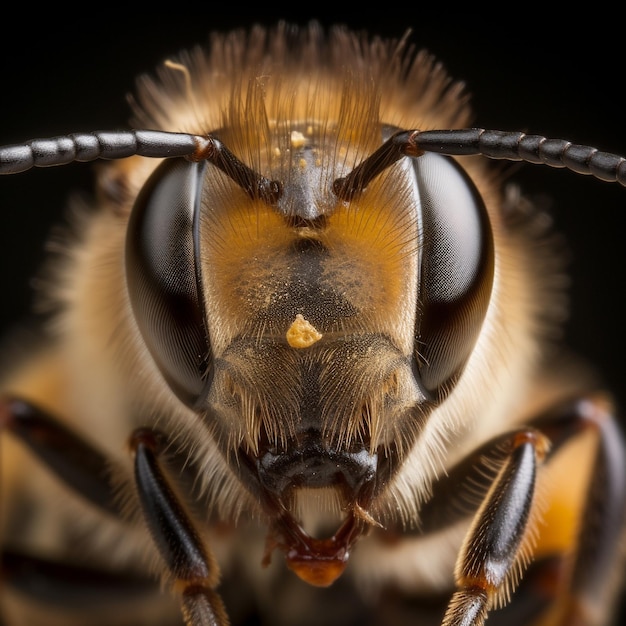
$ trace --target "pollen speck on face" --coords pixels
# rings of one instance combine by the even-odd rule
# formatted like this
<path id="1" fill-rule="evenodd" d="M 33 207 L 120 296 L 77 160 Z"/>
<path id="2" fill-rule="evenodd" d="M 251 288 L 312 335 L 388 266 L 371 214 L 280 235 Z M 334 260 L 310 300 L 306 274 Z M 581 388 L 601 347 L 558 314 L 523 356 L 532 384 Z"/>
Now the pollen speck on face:
<path id="1" fill-rule="evenodd" d="M 295 130 L 291 132 L 291 144 L 293 148 L 300 148 L 304 146 L 306 142 L 306 137 L 300 132 Z"/>
<path id="2" fill-rule="evenodd" d="M 318 332 L 316 328 L 300 314 L 297 314 L 291 325 L 287 331 L 286 336 L 287 341 L 291 347 L 298 349 L 306 348 L 311 346 L 322 338 L 322 334 Z"/>

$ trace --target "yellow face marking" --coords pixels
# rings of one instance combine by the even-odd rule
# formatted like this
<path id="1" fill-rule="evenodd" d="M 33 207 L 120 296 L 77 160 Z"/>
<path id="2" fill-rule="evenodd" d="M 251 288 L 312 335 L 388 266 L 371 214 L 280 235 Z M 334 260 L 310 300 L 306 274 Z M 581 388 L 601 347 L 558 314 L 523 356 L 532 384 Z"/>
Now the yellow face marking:
<path id="1" fill-rule="evenodd" d="M 298 349 L 307 348 L 314 344 L 322 338 L 322 334 L 318 332 L 316 328 L 300 314 L 297 314 L 295 319 L 287 331 L 286 336 L 287 341 L 291 347 Z"/>

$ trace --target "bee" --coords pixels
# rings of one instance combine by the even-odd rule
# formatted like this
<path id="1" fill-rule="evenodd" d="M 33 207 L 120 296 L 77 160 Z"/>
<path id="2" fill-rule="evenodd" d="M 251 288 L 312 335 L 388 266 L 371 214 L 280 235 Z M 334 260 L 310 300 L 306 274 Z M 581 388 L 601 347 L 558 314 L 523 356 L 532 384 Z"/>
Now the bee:
<path id="1" fill-rule="evenodd" d="M 316 23 L 301 29 L 284 24 L 213 36 L 209 47 L 168 59 L 153 77 L 141 78 L 133 102 L 132 130 L 75 134 L 0 148 L 0 174 L 100 159 L 94 202 L 72 204 L 69 227 L 52 239 L 50 258 L 38 278 L 42 327 L 17 333 L 7 344 L 0 398 L 2 440 L 0 616 L 10 626 L 25 624 L 352 624 L 414 623 L 450 626 L 494 624 L 609 625 L 620 592 L 626 507 L 625 458 L 613 400 L 587 368 L 554 340 L 566 310 L 563 250 L 539 209 L 510 184 L 491 158 L 548 164 L 626 185 L 626 159 L 588 147 L 534 135 L 475 129 L 466 93 L 427 52 L 415 52 L 406 40 L 368 38 L 338 26 L 326 34 Z"/>

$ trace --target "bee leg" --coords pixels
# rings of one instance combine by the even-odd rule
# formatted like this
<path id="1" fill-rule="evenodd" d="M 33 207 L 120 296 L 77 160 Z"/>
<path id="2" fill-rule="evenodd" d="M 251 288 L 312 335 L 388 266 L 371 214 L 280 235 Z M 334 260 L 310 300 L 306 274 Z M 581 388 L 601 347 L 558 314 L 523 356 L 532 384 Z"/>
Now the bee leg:
<path id="1" fill-rule="evenodd" d="M 131 446 L 135 455 L 135 479 L 144 516 L 156 546 L 164 560 L 169 572 L 174 577 L 174 590 L 178 592 L 182 600 L 182 609 L 185 622 L 188 626 L 226 626 L 229 622 L 221 599 L 215 590 L 220 574 L 215 560 L 203 544 L 190 519 L 175 496 L 159 466 L 157 458 L 163 447 L 164 439 L 160 433 L 147 429 L 139 429 L 131 436 Z"/>
<path id="2" fill-rule="evenodd" d="M 556 623 L 571 626 L 589 626 L 603 622 L 615 594 L 616 571 L 622 562 L 621 551 L 624 521 L 626 517 L 626 459 L 624 455 L 623 440 L 613 413 L 613 407 L 601 396 L 591 396 L 574 400 L 532 422 L 553 441 L 549 456 L 553 457 L 562 444 L 580 434 L 594 433 L 597 441 L 577 531 L 574 559 L 567 585 L 562 615 Z M 568 556 L 562 555 L 562 562 L 569 565 Z"/>
<path id="3" fill-rule="evenodd" d="M 9 397 L 0 398 L 0 431 L 6 429 L 18 438 L 67 485 L 88 501 L 116 517 L 120 517 L 121 513 L 109 478 L 111 465 L 103 454 L 43 410 L 26 401 Z"/>
<path id="4" fill-rule="evenodd" d="M 54 607 L 62 611 L 77 611 L 92 610 L 99 605 L 109 608 L 113 605 L 123 608 L 133 603 L 154 601 L 156 586 L 153 578 L 143 578 L 135 574 L 118 572 L 111 572 L 33 556 L 20 551 L 3 549 L 0 555 L 0 579 L 29 600 L 43 603 L 47 608 Z"/>
<path id="5" fill-rule="evenodd" d="M 482 626 L 490 609 L 507 591 L 520 557 L 520 550 L 526 531 L 534 498 L 537 468 L 547 451 L 547 441 L 539 432 L 529 429 L 513 434 L 510 441 L 511 451 L 476 515 L 457 564 L 457 591 L 453 594 L 441 626 Z"/>
<path id="6" fill-rule="evenodd" d="M 545 455 L 545 469 L 567 452 L 565 445 L 583 435 L 595 434 L 595 450 L 583 501 L 573 514 L 579 514 L 575 537 L 568 546 L 549 553 L 542 545 L 543 555 L 527 571 L 514 604 L 494 614 L 494 623 L 527 623 L 528 619 L 519 621 L 520 611 L 537 616 L 547 607 L 558 607 L 551 614 L 549 624 L 568 626 L 592 626 L 603 622 L 615 594 L 614 575 L 621 562 L 620 551 L 623 524 L 626 517 L 626 460 L 624 456 L 623 441 L 609 403 L 600 396 L 576 399 L 555 407 L 532 420 L 530 426 L 550 441 L 549 451 L 541 450 L 536 460 Z M 512 539 L 512 533 L 525 534 L 528 513 L 523 504 L 532 500 L 535 468 L 531 473 L 514 459 L 520 455 L 518 434 L 513 436 L 514 452 L 502 468 L 478 512 L 457 567 L 459 590 L 454 595 L 443 623 L 448 626 L 481 624 L 498 593 L 498 580 L 502 592 L 512 582 L 493 574 L 511 570 L 520 544 Z M 450 472 L 452 483 L 442 490 L 447 494 L 463 472 L 493 445 L 499 459 L 503 437 L 498 437 Z M 564 480 L 579 482 L 586 459 L 574 459 L 574 466 Z M 557 518 L 553 522 L 558 531 L 566 534 L 567 522 Z M 438 519 L 439 498 L 435 497 L 430 518 Z M 562 490 L 568 486 L 557 482 L 555 489 Z M 520 498 L 514 507 L 509 500 L 513 497 Z M 473 471 L 481 471 L 478 464 Z"/>
<path id="7" fill-rule="evenodd" d="M 55 607 L 58 611 L 77 612 L 107 611 L 113 607 L 128 612 L 145 605 L 153 605 L 159 590 L 153 576 L 145 577 L 135 572 L 94 568 L 79 564 L 35 556 L 24 551 L 0 546 L 0 586 L 16 591 L 29 604 L 40 604 L 46 608 Z M 121 508 L 109 478 L 113 466 L 102 452 L 78 436 L 47 412 L 28 402 L 17 398 L 4 396 L 0 398 L 0 432 L 5 431 L 20 440 L 62 481 L 82 498 L 115 518 L 121 518 Z"/>

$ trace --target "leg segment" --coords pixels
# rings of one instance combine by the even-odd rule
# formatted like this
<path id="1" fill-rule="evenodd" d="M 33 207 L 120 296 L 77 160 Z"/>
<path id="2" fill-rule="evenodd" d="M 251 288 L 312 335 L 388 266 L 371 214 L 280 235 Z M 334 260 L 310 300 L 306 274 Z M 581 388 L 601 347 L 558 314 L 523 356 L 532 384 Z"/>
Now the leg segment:
<path id="1" fill-rule="evenodd" d="M 482 626 L 490 608 L 505 596 L 515 574 L 521 557 L 520 550 L 526 531 L 534 496 L 537 466 L 547 451 L 547 441 L 540 435 L 532 431 L 519 432 L 513 437 L 511 453 L 476 516 L 457 565 L 457 579 L 458 591 L 454 593 L 443 621 L 443 626 Z"/>
<path id="2" fill-rule="evenodd" d="M 586 492 L 585 503 L 580 515 L 575 555 L 561 617 L 556 623 L 571 626 L 593 626 L 606 622 L 614 601 L 619 568 L 622 564 L 623 541 L 626 516 L 626 463 L 623 440 L 608 402 L 602 397 L 592 397 L 574 401 L 537 421 L 537 425 L 554 440 L 558 441 L 558 434 L 589 431 L 594 433 L 597 441 L 590 479 Z"/>
<path id="3" fill-rule="evenodd" d="M 156 545 L 174 579 L 174 588 L 181 596 L 185 623 L 189 626 L 226 626 L 228 621 L 221 599 L 215 591 L 219 575 L 217 566 L 212 556 L 207 552 L 194 528 L 192 523 L 171 489 L 157 462 L 157 457 L 162 448 L 163 438 L 159 433 L 145 429 L 135 431 L 131 439 L 131 445 L 135 453 L 135 477 L 144 516 Z"/>
<path id="4" fill-rule="evenodd" d="M 161 448 L 161 436 L 148 430 L 135 432 L 131 442 L 135 455 L 135 479 L 143 512 L 156 545 L 174 579 L 174 586 L 181 597 L 185 622 L 191 626 L 226 626 L 228 622 L 221 600 L 214 590 L 218 577 L 218 569 L 212 558 L 206 551 L 185 512 L 174 496 L 157 464 L 156 457 Z M 109 479 L 110 463 L 103 454 L 64 426 L 52 416 L 35 406 L 19 399 L 3 398 L 0 402 L 0 428 L 18 437 L 54 474 L 86 500 L 118 518 L 121 514 L 114 488 Z M 100 602 L 109 603 L 114 596 L 120 600 L 125 591 L 136 597 L 146 593 L 147 581 L 134 579 L 128 580 L 123 576 L 38 558 L 16 551 L 3 550 L 1 566 L 2 580 L 16 589 L 45 602 L 91 608 Z"/>
<path id="5" fill-rule="evenodd" d="M 17 437 L 67 485 L 73 489 L 83 498 L 110 514 L 119 517 L 120 513 L 115 495 L 109 479 L 110 465 L 104 455 L 98 450 L 72 432 L 53 417 L 37 407 L 22 400 L 11 398 L 0 398 L 0 431 L 7 430 Z"/>
<path id="6" fill-rule="evenodd" d="M 145 577 L 135 572 L 94 568 L 82 563 L 73 563 L 37 556 L 3 545 L 0 551 L 0 586 L 6 586 L 31 602 L 69 614 L 96 613 L 118 607 L 123 615 L 132 607 L 154 604 L 159 588 L 153 577 Z M 99 450 L 75 434 L 51 415 L 24 400 L 3 396 L 0 400 L 0 432 L 7 431 L 24 443 L 48 469 L 83 499 L 113 517 L 121 520 L 121 507 L 110 479 L 111 463 Z"/>
<path id="7" fill-rule="evenodd" d="M 571 458 L 565 474 L 549 487 L 545 524 L 539 528 L 537 551 L 533 551 L 533 561 L 510 605 L 489 615 L 494 624 L 540 624 L 547 626 L 594 626 L 607 623 L 615 596 L 615 585 L 622 562 L 621 551 L 626 513 L 626 465 L 623 440 L 608 402 L 599 395 L 564 402 L 527 423 L 550 443 L 543 462 L 548 472 L 554 463 Z M 506 434 L 489 441 L 462 460 L 435 484 L 432 498 L 423 506 L 420 532 L 424 534 L 441 529 L 473 514 L 475 520 L 457 567 L 458 590 L 448 611 L 446 625 L 474 626 L 482 623 L 499 593 L 492 583 L 497 580 L 498 567 L 513 569 L 513 576 L 504 582 L 503 591 L 512 591 L 524 562 L 513 558 L 518 548 L 514 535 L 525 533 L 525 498 L 532 499 L 534 487 L 520 455 L 527 444 L 520 444 L 520 434 Z M 581 502 L 570 504 L 565 518 L 550 511 L 550 497 L 567 491 L 568 483 L 580 484 Z M 580 456 L 565 446 L 587 437 L 592 454 Z M 543 543 L 546 532 L 561 537 L 557 545 Z M 585 483 L 588 464 L 590 480 Z M 494 473 L 493 467 L 500 467 L 499 475 Z"/>
<path id="8" fill-rule="evenodd" d="M 117 606 L 121 609 L 126 604 L 139 602 L 143 598 L 147 601 L 153 600 L 156 589 L 155 581 L 151 578 L 141 578 L 135 575 L 118 572 L 110 572 L 46 559 L 11 550 L 2 550 L 0 562 L 0 578 L 9 582 L 12 588 L 31 599 L 56 607 L 63 611 L 78 611 L 92 609 L 96 606 Z"/>

